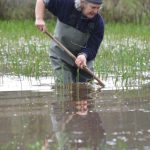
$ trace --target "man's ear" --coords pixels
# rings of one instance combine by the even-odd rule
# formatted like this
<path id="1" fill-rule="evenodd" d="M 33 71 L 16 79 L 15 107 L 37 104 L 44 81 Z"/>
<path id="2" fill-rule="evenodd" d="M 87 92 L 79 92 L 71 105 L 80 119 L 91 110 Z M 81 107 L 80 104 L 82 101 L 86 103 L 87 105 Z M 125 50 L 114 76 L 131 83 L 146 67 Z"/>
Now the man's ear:
<path id="1" fill-rule="evenodd" d="M 81 0 L 81 8 L 84 8 L 85 6 L 88 2 L 85 0 Z"/>

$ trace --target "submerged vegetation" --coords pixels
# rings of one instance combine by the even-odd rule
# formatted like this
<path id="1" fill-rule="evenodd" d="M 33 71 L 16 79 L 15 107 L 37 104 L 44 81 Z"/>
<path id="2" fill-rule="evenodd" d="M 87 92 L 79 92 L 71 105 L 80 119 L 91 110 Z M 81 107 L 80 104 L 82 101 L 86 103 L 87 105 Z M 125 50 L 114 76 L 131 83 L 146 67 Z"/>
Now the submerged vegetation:
<path id="1" fill-rule="evenodd" d="M 105 79 L 111 76 L 115 77 L 116 84 L 118 80 L 123 79 L 128 85 L 128 83 L 132 84 L 129 79 L 131 78 L 141 83 L 145 80 L 150 78 L 149 75 L 150 67 L 150 42 L 150 26 L 143 25 L 125 24 L 107 24 L 105 31 L 105 37 L 99 52 L 95 61 L 95 72 L 100 76 Z M 11 75 L 34 77 L 38 78 L 42 76 L 48 76 L 52 75 L 52 72 L 49 59 L 48 53 L 50 41 L 49 37 L 38 31 L 34 25 L 34 21 L 0 21 L 0 72 L 1 76 L 8 74 Z M 52 22 L 47 22 L 48 28 L 50 32 L 53 32 L 55 21 L 50 21 Z"/>

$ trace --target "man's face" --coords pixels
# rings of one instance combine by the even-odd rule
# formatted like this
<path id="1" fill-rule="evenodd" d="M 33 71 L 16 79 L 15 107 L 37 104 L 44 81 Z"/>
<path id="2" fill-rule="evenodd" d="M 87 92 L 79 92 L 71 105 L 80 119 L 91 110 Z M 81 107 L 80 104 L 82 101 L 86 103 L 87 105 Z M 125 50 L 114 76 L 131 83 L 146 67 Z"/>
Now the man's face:
<path id="1" fill-rule="evenodd" d="M 77 100 L 76 105 L 77 110 L 82 111 L 86 111 L 88 109 L 87 106 L 88 105 L 87 101 L 83 100 L 79 101 L 78 102 Z"/>
<path id="2" fill-rule="evenodd" d="M 98 12 L 100 8 L 100 5 L 87 2 L 86 1 L 83 5 L 82 13 L 87 17 L 89 18 L 93 18 Z"/>

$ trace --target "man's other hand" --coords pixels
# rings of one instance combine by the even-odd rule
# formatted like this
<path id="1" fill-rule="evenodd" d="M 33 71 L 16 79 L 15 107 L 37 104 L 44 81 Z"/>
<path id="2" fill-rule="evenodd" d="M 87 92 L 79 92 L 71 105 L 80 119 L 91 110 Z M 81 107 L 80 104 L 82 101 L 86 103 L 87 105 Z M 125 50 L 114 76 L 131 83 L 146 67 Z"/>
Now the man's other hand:
<path id="1" fill-rule="evenodd" d="M 35 24 L 35 25 L 40 31 L 45 32 L 46 30 L 46 28 L 45 21 L 41 19 L 36 19 Z"/>
<path id="2" fill-rule="evenodd" d="M 83 54 L 79 54 L 81 55 L 78 55 L 75 61 L 76 64 L 79 68 L 84 69 L 82 68 L 86 67 L 86 56 Z"/>

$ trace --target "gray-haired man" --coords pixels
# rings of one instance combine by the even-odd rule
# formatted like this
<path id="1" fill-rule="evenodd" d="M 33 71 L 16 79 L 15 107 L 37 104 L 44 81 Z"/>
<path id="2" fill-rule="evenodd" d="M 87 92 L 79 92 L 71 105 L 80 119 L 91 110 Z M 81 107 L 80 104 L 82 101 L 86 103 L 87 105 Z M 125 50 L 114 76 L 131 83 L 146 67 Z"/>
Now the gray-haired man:
<path id="1" fill-rule="evenodd" d="M 42 31 L 46 30 L 44 18 L 44 13 L 45 7 L 53 14 L 57 17 L 57 22 L 54 33 L 54 36 L 67 48 L 77 57 L 75 61 L 66 54 L 63 50 L 58 47 L 56 43 L 52 42 L 50 48 L 50 55 L 52 66 L 57 78 L 56 79 L 57 83 L 62 83 L 67 84 L 65 83 L 82 82 L 86 82 L 92 79 L 92 77 L 86 74 L 82 69 L 85 65 L 86 66 L 93 71 L 93 61 L 95 58 L 100 45 L 104 35 L 104 23 L 102 17 L 98 13 L 103 0 L 37 0 L 35 12 L 36 19 L 35 23 L 38 29 Z M 80 68 L 78 72 L 77 66 Z"/>

